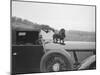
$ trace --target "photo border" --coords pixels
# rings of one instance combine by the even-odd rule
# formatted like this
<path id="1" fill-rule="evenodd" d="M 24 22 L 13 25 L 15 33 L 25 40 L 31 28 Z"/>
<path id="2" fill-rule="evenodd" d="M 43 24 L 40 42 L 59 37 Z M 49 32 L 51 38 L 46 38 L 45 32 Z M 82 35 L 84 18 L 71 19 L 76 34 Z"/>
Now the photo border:
<path id="1" fill-rule="evenodd" d="M 19 0 L 10 0 L 10 54 L 11 52 L 10 57 L 10 74 L 12 74 L 12 30 L 11 32 L 12 29 L 11 24 L 12 10 L 12 1 L 19 2 L 26 2 L 37 3 L 48 4 L 52 4 L 65 5 L 71 5 L 82 6 L 86 6 L 95 7 L 95 42 L 96 56 L 96 69 L 92 69 L 92 70 L 96 70 L 97 68 L 97 5 L 93 5 L 83 4 L 76 4 L 70 3 L 56 2 L 52 2 L 38 1 L 33 1 Z M 79 70 L 77 71 L 81 71 L 83 70 Z M 65 72 L 67 71 L 62 71 Z M 40 74 L 42 73 L 37 73 Z M 87 71 L 86 69 L 85 71 Z M 49 73 L 51 73 L 50 71 Z M 36 74 L 35 72 L 34 74 Z"/>

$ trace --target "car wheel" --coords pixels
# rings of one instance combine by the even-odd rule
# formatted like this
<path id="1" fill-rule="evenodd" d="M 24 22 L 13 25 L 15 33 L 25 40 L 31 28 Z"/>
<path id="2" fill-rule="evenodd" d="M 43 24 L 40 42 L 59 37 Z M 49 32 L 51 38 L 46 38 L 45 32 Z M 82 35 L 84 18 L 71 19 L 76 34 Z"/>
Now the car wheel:
<path id="1" fill-rule="evenodd" d="M 40 65 L 40 71 L 43 72 L 53 72 L 64 71 L 68 71 L 72 70 L 72 65 L 66 56 L 62 54 L 58 53 L 47 53 L 49 54 L 45 54 L 42 59 Z"/>

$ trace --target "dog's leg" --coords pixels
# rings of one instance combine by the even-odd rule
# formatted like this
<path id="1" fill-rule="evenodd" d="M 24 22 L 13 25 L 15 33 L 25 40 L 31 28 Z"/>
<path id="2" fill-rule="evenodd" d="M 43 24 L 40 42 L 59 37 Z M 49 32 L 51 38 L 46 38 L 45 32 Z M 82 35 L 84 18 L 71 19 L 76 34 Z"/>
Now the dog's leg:
<path id="1" fill-rule="evenodd" d="M 65 45 L 64 40 L 63 38 L 62 43 L 64 45 Z"/>
<path id="2" fill-rule="evenodd" d="M 55 42 L 53 37 L 53 44 Z"/>
<path id="3" fill-rule="evenodd" d="M 54 44 L 56 41 L 56 39 L 54 37 L 53 40 Z"/>
<path id="4" fill-rule="evenodd" d="M 54 43 L 56 43 L 56 37 L 54 40 Z"/>
<path id="5" fill-rule="evenodd" d="M 63 45 L 64 43 L 64 38 L 62 41 Z"/>
<path id="6" fill-rule="evenodd" d="M 56 43 L 58 43 L 58 39 L 56 37 Z"/>
<path id="7" fill-rule="evenodd" d="M 60 45 L 61 43 L 61 38 L 60 40 Z"/>

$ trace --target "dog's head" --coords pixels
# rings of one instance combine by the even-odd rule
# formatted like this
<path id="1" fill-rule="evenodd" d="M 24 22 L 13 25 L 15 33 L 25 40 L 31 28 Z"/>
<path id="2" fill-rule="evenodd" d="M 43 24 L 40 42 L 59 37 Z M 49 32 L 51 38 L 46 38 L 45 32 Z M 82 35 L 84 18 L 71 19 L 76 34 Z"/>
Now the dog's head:
<path id="1" fill-rule="evenodd" d="M 62 37 L 60 38 L 65 38 L 65 29 L 62 28 L 59 32 L 59 35 Z"/>

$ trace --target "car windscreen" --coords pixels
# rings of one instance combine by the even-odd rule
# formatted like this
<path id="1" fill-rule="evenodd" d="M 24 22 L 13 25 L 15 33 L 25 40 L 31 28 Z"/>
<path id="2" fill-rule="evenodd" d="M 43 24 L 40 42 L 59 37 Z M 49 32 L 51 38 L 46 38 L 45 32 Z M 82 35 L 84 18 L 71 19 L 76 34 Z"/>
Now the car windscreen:
<path id="1" fill-rule="evenodd" d="M 16 31 L 16 40 L 17 44 L 36 44 L 36 42 L 39 38 L 38 35 L 39 37 L 39 32 L 37 31 Z"/>

